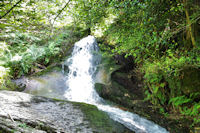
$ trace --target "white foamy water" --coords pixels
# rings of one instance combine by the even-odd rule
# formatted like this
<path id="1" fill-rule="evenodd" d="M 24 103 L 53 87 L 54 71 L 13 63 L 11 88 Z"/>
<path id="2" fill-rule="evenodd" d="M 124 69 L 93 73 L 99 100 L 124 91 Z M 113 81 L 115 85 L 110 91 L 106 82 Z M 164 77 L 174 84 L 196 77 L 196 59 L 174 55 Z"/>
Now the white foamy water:
<path id="1" fill-rule="evenodd" d="M 67 64 L 69 64 L 69 71 L 68 78 L 66 82 L 67 86 L 69 87 L 65 94 L 65 97 L 70 100 L 74 101 L 83 102 L 94 104 L 98 102 L 100 102 L 101 99 L 94 89 L 94 85 L 93 76 L 96 70 L 95 64 L 94 66 L 93 63 L 93 53 L 98 50 L 97 45 L 95 39 L 93 36 L 87 36 L 89 37 L 83 39 L 75 44 L 74 49 L 72 53 L 72 57 L 67 60 Z"/>
<path id="2" fill-rule="evenodd" d="M 107 112 L 112 119 L 122 124 L 131 130 L 136 132 L 137 133 L 168 133 L 165 129 L 154 123 L 150 121 L 143 118 L 136 114 L 121 110 L 121 109 L 113 107 L 104 103 L 102 98 L 100 98 L 94 88 L 94 78 L 93 78 L 96 71 L 96 67 L 99 61 L 98 54 L 97 56 L 98 49 L 96 41 L 94 37 L 93 36 L 89 36 L 85 38 L 84 38 L 75 44 L 72 54 L 72 55 L 67 61 L 67 63 L 69 67 L 69 72 L 66 83 L 66 86 L 68 86 L 67 90 L 64 95 L 69 100 L 78 102 L 82 102 L 95 105 L 96 106 L 101 110 Z"/>

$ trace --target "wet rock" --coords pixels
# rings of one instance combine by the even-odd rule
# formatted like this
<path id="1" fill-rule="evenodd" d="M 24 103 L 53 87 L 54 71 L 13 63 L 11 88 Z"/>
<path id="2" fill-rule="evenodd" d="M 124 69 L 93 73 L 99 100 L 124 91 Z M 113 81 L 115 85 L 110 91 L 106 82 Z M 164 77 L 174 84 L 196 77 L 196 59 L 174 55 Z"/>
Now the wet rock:
<path id="1" fill-rule="evenodd" d="M 124 110 L 129 110 L 127 111 L 133 112 L 141 116 L 145 117 L 145 118 L 154 122 L 165 128 L 169 131 L 173 133 L 179 132 L 180 133 L 185 133 L 189 132 L 189 126 L 191 122 L 192 121 L 188 121 L 183 118 L 171 117 L 166 117 L 162 114 L 160 113 L 159 108 L 154 106 L 150 103 L 148 101 L 144 101 L 145 96 L 144 95 L 144 90 L 142 85 L 136 74 L 134 73 L 134 69 L 129 69 L 122 64 L 122 66 L 116 70 L 111 73 L 108 73 L 111 75 L 108 84 L 104 83 L 97 83 L 95 84 L 95 88 L 99 95 L 105 99 L 110 101 L 116 103 L 118 107 Z"/>
<path id="2" fill-rule="evenodd" d="M 0 132 L 18 132 L 31 133 L 29 132 L 36 133 L 44 133 L 49 132 L 47 133 L 70 132 L 79 132 L 83 133 L 98 132 L 115 132 L 119 129 L 114 129 L 109 123 L 109 118 L 106 114 L 102 114 L 102 112 L 97 110 L 97 108 L 91 105 L 84 104 L 78 103 L 74 103 L 61 100 L 52 99 L 41 97 L 19 92 L 5 91 L 0 91 Z M 88 110 L 96 112 L 95 114 L 101 113 L 98 118 L 94 117 L 96 121 L 105 120 L 100 123 L 107 123 L 101 130 L 97 130 L 101 128 L 93 124 L 92 126 L 89 118 L 86 117 L 91 114 L 85 115 L 85 112 L 81 109 Z M 106 118 L 100 118 L 104 116 Z M 105 127 L 106 131 L 103 131 Z M 125 131 L 124 129 L 120 131 Z"/>

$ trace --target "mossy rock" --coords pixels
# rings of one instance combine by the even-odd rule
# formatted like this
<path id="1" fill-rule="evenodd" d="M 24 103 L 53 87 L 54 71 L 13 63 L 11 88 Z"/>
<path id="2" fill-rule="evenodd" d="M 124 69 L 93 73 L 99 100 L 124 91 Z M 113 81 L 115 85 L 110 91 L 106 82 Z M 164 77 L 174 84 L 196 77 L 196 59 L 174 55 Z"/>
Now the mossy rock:
<path id="1" fill-rule="evenodd" d="M 184 74 L 181 84 L 182 87 L 181 88 L 184 93 L 187 94 L 193 93 L 200 92 L 200 69 L 192 68 L 186 68 L 188 69 L 184 69 L 182 72 L 183 76 Z"/>
<path id="2" fill-rule="evenodd" d="M 100 83 L 96 83 L 95 86 L 95 88 L 98 94 L 102 97 L 107 100 L 109 100 L 115 103 L 120 104 L 124 106 L 132 106 L 132 103 L 133 95 L 129 95 L 129 93 L 124 87 L 117 83 L 118 82 L 113 81 L 111 85 L 105 85 Z"/>
<path id="3" fill-rule="evenodd" d="M 65 133 L 70 132 L 86 132 L 90 133 L 94 132 L 99 133 L 128 133 L 132 132 L 122 125 L 117 122 L 113 121 L 105 112 L 99 110 L 93 105 L 83 103 L 79 103 L 62 100 L 57 99 L 53 99 L 42 97 L 32 95 L 24 93 L 19 92 L 7 91 L 0 91 L 0 101 L 1 107 L 6 110 L 0 112 L 0 132 L 12 132 L 12 131 L 28 133 L 31 132 L 61 132 Z M 5 113 L 9 111 L 9 115 Z"/>
<path id="4" fill-rule="evenodd" d="M 83 103 L 72 103 L 75 105 L 79 107 L 85 115 L 85 119 L 89 121 L 90 123 L 91 128 L 95 131 L 93 132 L 104 133 L 130 133 L 133 132 L 129 130 L 122 125 L 117 122 L 113 121 L 108 115 L 108 114 L 102 111 L 98 110 L 96 106 Z"/>
<path id="5" fill-rule="evenodd" d="M 102 91 L 107 88 L 106 87 L 104 84 L 99 83 L 95 83 L 95 88 L 98 94 L 102 94 Z"/>
<path id="6" fill-rule="evenodd" d="M 127 78 L 127 73 L 117 72 L 115 72 L 115 75 L 120 78 Z"/>

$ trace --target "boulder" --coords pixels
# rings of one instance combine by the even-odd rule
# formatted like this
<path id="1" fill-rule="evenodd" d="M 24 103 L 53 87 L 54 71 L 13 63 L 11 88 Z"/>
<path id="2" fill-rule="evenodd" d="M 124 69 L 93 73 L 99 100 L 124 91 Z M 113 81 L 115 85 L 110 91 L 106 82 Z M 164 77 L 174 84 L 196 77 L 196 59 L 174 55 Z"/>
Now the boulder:
<path id="1" fill-rule="evenodd" d="M 84 133 L 97 132 L 107 132 L 105 133 L 114 132 L 129 132 L 129 130 L 122 126 L 122 125 L 111 120 L 107 114 L 103 112 L 98 110 L 95 106 L 82 103 L 77 103 L 61 100 L 53 99 L 37 96 L 32 95 L 20 92 L 8 91 L 0 91 L 0 132 L 7 132 L 40 133 L 56 133 L 63 132 L 61 133 L 71 132 L 69 133 L 78 132 Z"/>

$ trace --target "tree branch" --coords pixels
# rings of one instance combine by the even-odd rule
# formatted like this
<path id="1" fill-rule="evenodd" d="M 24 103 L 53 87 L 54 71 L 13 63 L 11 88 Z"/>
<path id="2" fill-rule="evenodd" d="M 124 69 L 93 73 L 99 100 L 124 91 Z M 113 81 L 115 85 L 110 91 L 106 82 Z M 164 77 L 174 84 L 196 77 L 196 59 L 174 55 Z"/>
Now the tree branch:
<path id="1" fill-rule="evenodd" d="M 68 0 L 68 1 L 65 5 L 59 12 L 54 19 L 53 23 L 53 25 L 55 21 L 59 16 L 62 12 L 67 6 L 69 4 L 70 0 Z"/>
<path id="2" fill-rule="evenodd" d="M 20 0 L 12 7 L 2 16 L 0 16 L 0 20 L 1 19 L 11 12 L 19 3 L 23 1 L 24 0 Z"/>

